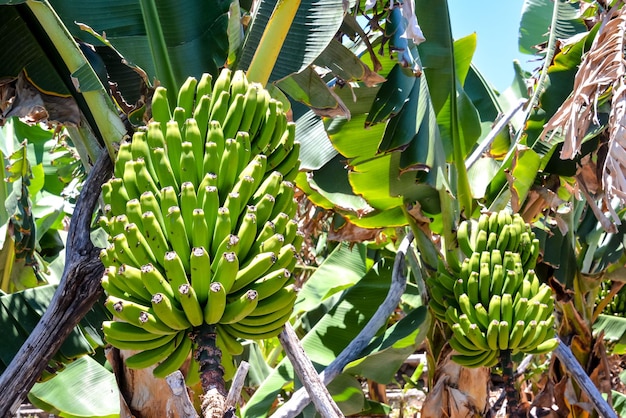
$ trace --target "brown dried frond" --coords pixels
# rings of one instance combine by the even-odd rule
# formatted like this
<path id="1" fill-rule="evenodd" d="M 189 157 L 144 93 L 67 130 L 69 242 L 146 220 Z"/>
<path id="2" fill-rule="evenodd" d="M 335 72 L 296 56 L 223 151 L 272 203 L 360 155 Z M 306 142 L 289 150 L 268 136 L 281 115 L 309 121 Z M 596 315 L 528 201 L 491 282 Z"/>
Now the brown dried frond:
<path id="1" fill-rule="evenodd" d="M 573 159 L 580 151 L 582 142 L 592 123 L 598 126 L 597 107 L 603 95 L 611 94 L 611 109 L 609 117 L 609 136 L 608 151 L 602 172 L 602 184 L 605 195 L 604 200 L 606 208 L 613 216 L 614 221 L 620 222 L 610 204 L 613 197 L 619 197 L 623 203 L 626 202 L 626 180 L 623 171 L 626 166 L 626 86 L 623 81 L 626 76 L 626 62 L 624 58 L 626 27 L 626 8 L 610 12 L 604 19 L 604 25 L 600 30 L 590 50 L 584 57 L 576 75 L 573 92 L 543 128 L 542 137 L 560 132 L 564 138 L 564 144 L 561 153 L 561 159 Z"/>

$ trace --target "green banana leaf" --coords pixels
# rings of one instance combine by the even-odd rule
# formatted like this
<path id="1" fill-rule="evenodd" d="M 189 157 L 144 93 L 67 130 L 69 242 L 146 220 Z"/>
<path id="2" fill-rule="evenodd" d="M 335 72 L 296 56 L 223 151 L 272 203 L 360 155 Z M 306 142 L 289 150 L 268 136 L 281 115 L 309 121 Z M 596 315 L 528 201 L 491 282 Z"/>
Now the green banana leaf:
<path id="1" fill-rule="evenodd" d="M 548 41 L 548 31 L 554 31 L 559 39 L 565 39 L 582 32 L 586 31 L 586 27 L 580 15 L 580 5 L 576 2 L 571 2 L 562 0 L 558 0 L 560 4 L 555 27 L 551 29 L 552 23 L 553 0 L 526 0 L 523 6 L 518 38 L 519 46 L 519 51 L 526 54 L 534 55 L 538 53 L 537 46 Z"/>
<path id="2" fill-rule="evenodd" d="M 26 71 L 30 80 L 43 91 L 66 97 L 70 95 L 64 80 L 56 71 L 55 64 L 46 53 L 43 46 L 36 37 L 32 30 L 21 15 L 28 14 L 28 10 L 24 5 L 12 6 L 5 6 L 15 2 L 0 1 L 0 46 L 0 74 L 2 78 L 11 79 L 17 78 L 22 71 Z"/>
<path id="3" fill-rule="evenodd" d="M 388 384 L 392 382 L 397 370 L 425 339 L 428 330 L 429 316 L 427 307 L 421 306 L 411 312 L 385 331 L 385 333 L 373 341 L 363 352 L 364 357 L 348 364 L 344 372 L 361 376 L 379 383 Z M 387 365 L 381 368 L 380 365 Z"/>
<path id="4" fill-rule="evenodd" d="M 163 33 L 166 51 L 171 64 L 176 90 L 189 75 L 198 78 L 205 72 L 216 74 L 218 69 L 226 62 L 228 51 L 227 29 L 230 0 L 207 1 L 189 0 L 172 2 L 160 0 L 154 0 L 158 14 L 158 22 L 154 20 L 148 21 L 148 25 L 159 25 Z M 150 80 L 157 76 L 155 58 L 151 50 L 140 1 L 136 0 L 97 0 L 88 2 L 73 0 L 52 0 L 51 3 L 73 36 L 91 44 L 102 46 L 102 42 L 84 30 L 74 22 L 80 22 L 87 25 L 99 34 L 106 34 L 106 38 L 117 51 L 130 63 L 143 69 L 148 75 Z"/>
<path id="5" fill-rule="evenodd" d="M 303 348 L 319 372 L 333 360 L 337 355 L 356 335 L 373 314 L 386 295 L 390 283 L 392 262 L 387 259 L 382 259 L 361 278 L 355 285 L 344 290 L 334 306 L 318 321 L 302 339 Z M 265 417 L 279 391 L 293 379 L 293 370 L 288 361 L 284 359 L 272 372 L 265 382 L 260 386 L 242 411 L 242 417 Z M 407 321 L 385 333 L 382 339 L 375 339 L 365 351 L 364 355 L 375 355 L 381 350 L 387 349 L 395 344 L 401 346 L 409 343 L 404 338 L 414 338 L 416 333 L 424 332 L 427 327 L 426 322 L 425 309 L 419 314 L 413 314 Z M 316 283 L 310 285 L 317 287 L 320 282 L 329 282 L 329 289 L 336 277 L 336 273 L 330 271 L 324 276 L 317 276 Z M 393 363 L 395 366 L 402 355 L 409 356 L 405 352 L 399 355 L 394 349 L 386 352 L 381 358 L 390 359 L 395 356 Z M 332 265 L 341 261 L 332 255 L 327 261 Z M 391 369 L 387 363 L 376 363 L 378 368 Z M 312 292 L 306 289 L 309 283 L 304 285 L 303 292 Z M 340 394 L 331 390 L 331 394 L 335 396 Z M 339 248 L 337 254 L 346 250 Z"/>
<path id="6" fill-rule="evenodd" d="M 0 295 L 0 329 L 6 335 L 10 336 L 0 347 L 0 369 L 4 370 L 41 318 L 52 298 L 56 289 L 55 285 L 46 285 L 10 294 Z M 101 327 L 102 321 L 110 319 L 110 315 L 101 304 L 94 305 L 91 313 L 81 321 L 62 345 L 53 360 L 60 365 L 67 363 L 85 354 L 93 354 L 96 347 L 104 345 L 102 338 Z"/>
<path id="7" fill-rule="evenodd" d="M 343 20 L 344 6 L 342 0 L 302 0 L 290 28 L 270 77 L 270 82 L 281 79 L 293 73 L 300 72 L 309 66 L 324 50 L 336 34 Z M 265 28 L 278 1 L 274 0 L 263 0 L 259 3 L 245 38 L 238 66 L 242 69 L 247 69 L 259 44 Z"/>
<path id="8" fill-rule="evenodd" d="M 391 264 L 388 260 L 384 260 L 365 274 L 357 284 L 344 291 L 340 300 L 302 339 L 302 344 L 307 355 L 318 370 L 328 365 L 355 336 L 375 311 L 384 298 L 389 287 L 391 276 Z M 282 387 L 294 379 L 293 369 L 288 360 L 283 360 L 272 372 L 268 378 L 256 391 L 242 411 L 242 417 L 259 417 L 266 416 Z M 334 280 L 334 274 L 325 279 L 329 281 Z"/>
<path id="9" fill-rule="evenodd" d="M 615 354 L 620 355 L 626 354 L 626 318 L 612 315 L 600 315 L 597 320 L 593 325 L 593 330 L 594 334 L 604 333 L 604 339 L 614 343 L 611 351 Z"/>
<path id="10" fill-rule="evenodd" d="M 30 402 L 36 407 L 65 418 L 93 417 L 112 418 L 119 417 L 120 411 L 120 395 L 115 377 L 110 371 L 88 356 L 82 356 L 68 366 L 49 381 L 35 384 L 28 396 Z"/>

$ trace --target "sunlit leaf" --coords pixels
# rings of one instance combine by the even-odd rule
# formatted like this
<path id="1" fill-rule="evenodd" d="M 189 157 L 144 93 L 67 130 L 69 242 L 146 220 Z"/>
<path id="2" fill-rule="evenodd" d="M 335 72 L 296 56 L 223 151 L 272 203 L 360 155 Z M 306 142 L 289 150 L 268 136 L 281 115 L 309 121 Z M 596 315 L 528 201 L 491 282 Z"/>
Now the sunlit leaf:
<path id="1" fill-rule="evenodd" d="M 520 52 L 533 55 L 538 52 L 537 45 L 547 42 L 547 34 L 550 30 L 554 2 L 550 0 L 525 0 L 522 10 L 518 41 Z M 559 39 L 566 39 L 574 35 L 585 31 L 586 27 L 582 19 L 579 15 L 579 3 L 558 0 L 558 14 L 555 28 L 552 28 Z"/>
<path id="2" fill-rule="evenodd" d="M 424 339 L 428 330 L 428 317 L 427 308 L 422 306 L 414 310 L 391 327 L 387 329 L 385 333 L 372 342 L 363 352 L 364 357 L 351 363 L 345 368 L 345 372 L 361 376 L 379 383 L 387 384 L 392 382 L 397 369 L 405 362 L 407 357 L 415 352 L 416 348 Z M 383 363 L 386 367 L 380 367 Z"/>
<path id="3" fill-rule="evenodd" d="M 96 417 L 111 418 L 118 417 L 120 412 L 119 392 L 114 374 L 109 371 L 88 356 L 82 356 L 51 379 L 45 382 L 35 384 L 29 394 L 29 400 L 36 406 L 40 405 L 62 417 L 74 418 L 83 417 Z"/>
<path id="4" fill-rule="evenodd" d="M 518 212 L 526 197 L 534 181 L 540 166 L 540 157 L 531 149 L 525 148 L 518 148 L 514 158 L 511 171 L 508 176 L 510 185 L 511 195 L 511 202 L 514 212 Z"/>
<path id="5" fill-rule="evenodd" d="M 278 80 L 292 73 L 299 72 L 309 66 L 322 52 L 334 37 L 342 22 L 344 12 L 342 0 L 323 0 L 319 1 L 303 0 L 292 23 L 288 33 L 270 77 L 270 81 Z M 263 0 L 259 4 L 245 39 L 239 65 L 243 69 L 247 69 L 276 4 L 278 0 Z"/>
<path id="6" fill-rule="evenodd" d="M 346 290 L 342 298 L 301 340 L 305 351 L 316 367 L 320 369 L 329 364 L 337 355 L 356 335 L 373 314 L 385 297 L 389 286 L 391 275 L 391 261 L 383 259 L 373 268 L 354 286 Z M 242 410 L 242 417 L 266 417 L 280 389 L 293 379 L 293 370 L 288 361 L 284 359 L 273 371 L 268 378 L 257 390 Z"/>

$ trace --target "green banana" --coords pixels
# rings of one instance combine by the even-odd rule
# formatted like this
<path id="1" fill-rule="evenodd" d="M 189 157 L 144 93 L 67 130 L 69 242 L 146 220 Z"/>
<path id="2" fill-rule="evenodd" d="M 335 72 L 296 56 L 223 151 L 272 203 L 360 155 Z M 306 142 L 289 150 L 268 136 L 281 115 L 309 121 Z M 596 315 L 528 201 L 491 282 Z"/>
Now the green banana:
<path id="1" fill-rule="evenodd" d="M 216 327 L 216 331 L 217 339 L 216 343 L 219 347 L 223 347 L 229 354 L 235 356 L 243 354 L 244 347 L 238 340 L 225 330 L 224 330 L 223 326 L 218 324 Z"/>
<path id="2" fill-rule="evenodd" d="M 213 235 L 211 243 L 211 253 L 216 255 L 219 246 L 226 237 L 230 234 L 231 230 L 231 223 L 230 212 L 228 208 L 224 207 L 220 207 L 217 211 L 217 218 L 215 221 L 215 226 L 213 231 Z"/>
<path id="3" fill-rule="evenodd" d="M 138 191 L 139 195 L 133 197 L 139 198 L 142 192 L 150 191 L 156 195 L 160 194 L 159 193 L 159 189 L 154 177 L 149 173 L 146 162 L 143 158 L 140 158 L 131 162 L 134 171 L 135 177 L 135 184 Z"/>
<path id="4" fill-rule="evenodd" d="M 258 296 L 257 292 L 253 290 L 249 290 L 237 298 L 228 301 L 221 319 L 220 320 L 220 324 L 232 324 L 237 322 L 244 318 L 254 311 L 258 303 Z"/>
<path id="5" fill-rule="evenodd" d="M 197 158 L 194 152 L 193 144 L 190 142 L 182 142 L 181 146 L 180 167 L 180 182 L 182 183 L 189 182 L 196 186 L 199 184 L 199 177 L 201 173 L 197 170 Z"/>
<path id="6" fill-rule="evenodd" d="M 257 225 L 256 226 L 257 219 L 255 213 L 247 213 L 241 218 L 241 223 L 237 231 L 237 236 L 240 238 L 237 254 L 241 259 L 245 259 L 250 249 L 254 243 L 256 237 Z"/>
<path id="7" fill-rule="evenodd" d="M 223 207 L 228 209 L 230 216 L 230 225 L 234 227 L 236 225 L 242 210 L 245 208 L 245 204 L 242 200 L 241 195 L 237 192 L 230 192 L 226 197 Z"/>
<path id="8" fill-rule="evenodd" d="M 273 266 L 277 259 L 274 252 L 264 252 L 256 255 L 250 260 L 240 267 L 236 275 L 233 283 L 228 293 L 232 293 L 244 288 L 257 279 L 262 276 Z"/>
<path id="9" fill-rule="evenodd" d="M 465 221 L 460 223 L 457 232 L 457 241 L 461 250 L 465 257 L 469 257 L 473 252 L 473 248 L 472 244 L 470 240 L 470 222 Z"/>
<path id="10" fill-rule="evenodd" d="M 137 263 L 136 265 L 142 265 L 150 263 L 158 263 L 158 262 L 147 241 L 140 231 L 138 225 L 131 223 L 125 226 L 125 233 L 128 245 Z"/>
<path id="11" fill-rule="evenodd" d="M 111 338 L 117 341 L 132 342 L 141 342 L 161 339 L 164 336 L 157 334 L 153 334 L 141 328 L 127 322 L 113 321 L 103 321 L 102 328 L 106 339 Z"/>
<path id="12" fill-rule="evenodd" d="M 122 178 L 126 162 L 131 161 L 133 158 L 131 148 L 131 142 L 125 141 L 121 142 L 117 153 L 116 160 L 114 166 L 114 177 L 117 178 L 120 183 Z M 104 186 L 103 189 L 103 195 L 105 203 L 111 203 L 112 199 L 106 197 L 107 195 L 104 191 Z"/>
<path id="13" fill-rule="evenodd" d="M 193 227 L 193 212 L 197 207 L 196 191 L 192 182 L 186 182 L 181 185 L 180 200 L 180 207 L 181 215 L 184 223 L 185 231 L 192 235 Z"/>
<path id="14" fill-rule="evenodd" d="M 514 313 L 513 304 L 513 299 L 511 294 L 506 293 L 501 296 L 501 322 L 506 322 L 509 324 L 513 324 L 513 317 Z"/>
<path id="15" fill-rule="evenodd" d="M 281 269 L 269 273 L 258 279 L 246 288 L 254 290 L 258 293 L 258 301 L 262 300 L 272 295 L 291 281 L 294 282 L 288 269 Z"/>
<path id="16" fill-rule="evenodd" d="M 224 238 L 217 248 L 215 254 L 222 254 L 228 252 L 232 252 L 238 255 L 239 247 L 239 241 L 240 241 L 238 236 L 233 234 L 229 234 L 228 236 Z M 215 268 L 212 262 L 211 268 Z"/>
<path id="17" fill-rule="evenodd" d="M 230 293 L 239 271 L 239 261 L 237 255 L 233 252 L 225 252 L 218 256 L 217 257 L 217 264 L 214 260 L 215 267 L 211 267 L 213 281 L 221 283 L 225 289 L 226 293 Z"/>
<path id="18" fill-rule="evenodd" d="M 211 96 L 212 90 L 213 92 L 212 85 L 212 75 L 209 73 L 203 73 L 197 85 L 196 90 L 196 97 Z"/>
<path id="19" fill-rule="evenodd" d="M 204 143 L 206 140 L 207 135 L 210 112 L 210 96 L 206 95 L 198 95 L 196 106 L 193 112 L 193 119 L 196 120 L 200 133 L 200 137 Z"/>
<path id="20" fill-rule="evenodd" d="M 535 354 L 535 355 L 548 353 L 554 350 L 560 343 L 559 339 L 555 338 L 551 338 L 539 344 L 532 349 L 523 351 L 529 354 Z"/>
<path id="21" fill-rule="evenodd" d="M 518 347 L 523 336 L 525 323 L 521 320 L 517 320 L 511 329 L 509 337 L 509 341 L 508 346 L 511 349 L 515 349 Z"/>
<path id="22" fill-rule="evenodd" d="M 128 220 L 128 223 L 133 223 L 137 225 L 141 225 L 141 220 L 142 210 L 139 199 L 132 199 L 126 202 L 126 207 L 125 214 Z"/>
<path id="23" fill-rule="evenodd" d="M 275 196 L 279 193 L 283 177 L 282 173 L 276 171 L 272 171 L 263 181 L 252 197 L 252 202 L 254 205 L 258 205 L 258 201 L 266 194 L 270 195 Z"/>
<path id="24" fill-rule="evenodd" d="M 201 177 L 201 173 L 203 173 L 203 158 L 199 158 L 204 155 L 205 138 L 202 134 L 196 120 L 191 118 L 185 120 L 183 127 L 183 145 L 186 141 L 191 144 L 192 153 L 195 157 L 194 159 L 196 166 L 196 178 Z"/>
<path id="25" fill-rule="evenodd" d="M 169 230 L 168 239 L 173 249 L 180 257 L 183 263 L 186 272 L 190 272 L 190 261 L 191 249 L 187 233 L 180 209 L 178 206 L 173 206 L 168 209 L 168 214 Z"/>
<path id="26" fill-rule="evenodd" d="M 498 346 L 500 350 L 505 350 L 509 348 L 509 322 L 505 321 L 500 321 L 498 328 Z"/>
<path id="27" fill-rule="evenodd" d="M 179 255 L 174 251 L 170 251 L 165 254 L 163 265 L 164 271 L 165 269 L 165 274 L 175 292 L 175 294 L 179 300 L 179 292 L 176 291 L 180 286 L 185 284 L 189 284 L 184 266 L 182 261 Z"/>
<path id="28" fill-rule="evenodd" d="M 285 314 L 272 322 L 261 325 L 255 325 L 251 326 L 245 325 L 240 321 L 234 322 L 228 325 L 232 331 L 234 331 L 243 338 L 252 339 L 266 339 L 278 335 L 282 330 L 285 324 L 289 319 L 291 315 L 291 312 L 286 312 Z"/>
<path id="29" fill-rule="evenodd" d="M 287 306 L 292 306 L 295 301 L 297 294 L 293 285 L 289 285 L 284 287 L 269 297 L 258 302 L 256 308 L 249 315 L 250 317 L 266 315 L 281 309 Z"/>
<path id="30" fill-rule="evenodd" d="M 244 94 L 231 92 L 230 96 L 231 100 L 223 124 L 223 129 L 225 138 L 234 138 L 239 128 L 243 114 L 245 97 Z"/>
<path id="31" fill-rule="evenodd" d="M 163 124 L 167 123 L 171 118 L 171 110 L 170 105 L 167 98 L 167 89 L 161 86 L 157 86 L 154 90 L 151 102 L 151 107 L 152 119 Z"/>
<path id="32" fill-rule="evenodd" d="M 157 318 L 167 326 L 175 330 L 184 330 L 190 328 L 191 325 L 186 316 L 184 311 L 177 307 L 173 302 L 173 300 L 161 293 L 155 293 L 151 300 L 152 307 Z"/>
<path id="33" fill-rule="evenodd" d="M 207 186 L 204 190 L 204 198 L 202 202 L 202 208 L 204 212 L 206 221 L 209 240 L 212 243 L 218 216 L 219 206 L 219 195 L 217 187 L 213 186 Z M 213 251 L 212 254 L 216 254 Z"/>
<path id="34" fill-rule="evenodd" d="M 204 211 L 200 208 L 195 208 L 192 213 L 191 242 L 193 247 L 197 247 L 210 248 L 210 238 L 205 216 Z"/>
<path id="35" fill-rule="evenodd" d="M 152 212 L 154 216 L 155 216 L 162 231 L 166 231 L 164 220 L 162 216 L 161 207 L 159 202 L 153 193 L 149 192 L 144 192 L 140 197 L 140 202 L 142 209 L 142 216 L 147 212 Z M 161 193 L 162 195 L 163 191 L 162 189 Z M 160 197 L 163 199 L 163 196 Z"/>
<path id="36" fill-rule="evenodd" d="M 495 356 L 497 359 L 497 353 L 494 353 L 494 351 L 484 351 L 477 355 L 473 355 L 455 354 L 450 357 L 456 363 L 462 366 L 470 368 L 485 367 L 493 362 Z"/>
<path id="37" fill-rule="evenodd" d="M 238 174 L 237 170 L 234 168 L 238 166 L 239 159 L 237 142 L 233 139 L 226 137 L 224 148 L 220 161 L 218 173 L 218 190 L 231 190 L 234 184 Z"/>
<path id="38" fill-rule="evenodd" d="M 168 242 L 154 213 L 149 211 L 142 214 L 142 224 L 145 237 L 147 243 L 159 264 L 161 264 L 166 252 L 170 250 Z"/>
<path id="39" fill-rule="evenodd" d="M 216 281 L 210 284 L 208 295 L 208 301 L 204 308 L 203 315 L 204 313 L 204 321 L 208 324 L 215 324 L 219 322 L 223 315 L 226 305 L 226 291 L 222 283 Z"/>
<path id="40" fill-rule="evenodd" d="M 185 119 L 191 118 L 195 100 L 196 92 L 196 87 L 199 81 L 194 77 L 188 77 L 182 85 L 178 92 L 177 99 L 177 106 L 185 110 Z"/>
<path id="41" fill-rule="evenodd" d="M 475 308 L 476 316 L 478 322 L 477 322 L 481 327 L 481 328 L 486 330 L 489 324 L 489 318 L 487 309 L 486 309 L 482 303 L 478 303 L 473 307 Z"/>
<path id="42" fill-rule="evenodd" d="M 115 316 L 122 320 L 154 334 L 165 335 L 173 333 L 174 331 L 158 320 L 153 313 L 152 308 L 144 305 L 115 297 L 109 296 L 105 302 L 105 307 Z"/>
<path id="43" fill-rule="evenodd" d="M 172 334 L 166 335 L 156 336 L 157 338 L 150 340 L 137 341 L 119 340 L 111 336 L 107 336 L 105 333 L 105 338 L 106 342 L 119 349 L 126 350 L 150 350 L 158 348 L 168 343 L 176 337 L 176 334 Z"/>
<path id="44" fill-rule="evenodd" d="M 120 264 L 138 265 L 139 264 L 137 260 L 132 253 L 127 240 L 126 236 L 122 233 L 117 233 L 111 240 L 113 245 L 115 258 L 119 261 Z M 116 221 L 121 217 L 121 216 L 117 216 Z M 115 228 L 115 221 L 112 226 Z M 122 217 L 126 218 L 123 214 Z"/>
<path id="45" fill-rule="evenodd" d="M 178 287 L 179 300 L 186 316 L 191 325 L 195 327 L 202 325 L 203 321 L 203 311 L 194 288 L 188 284 L 183 284 Z"/>
<path id="46" fill-rule="evenodd" d="M 158 378 L 164 378 L 181 368 L 187 359 L 193 347 L 193 342 L 189 337 L 185 336 L 176 347 L 175 350 L 156 366 L 153 370 L 153 375 Z"/>
<path id="47" fill-rule="evenodd" d="M 459 315 L 459 324 L 463 330 L 466 336 L 472 344 L 476 347 L 481 350 L 489 350 L 490 348 L 488 344 L 484 333 L 480 329 L 480 328 L 476 323 L 472 323 L 465 313 L 464 314 Z"/>
<path id="48" fill-rule="evenodd" d="M 172 119 L 166 122 L 166 133 L 165 135 L 167 147 L 166 145 L 167 156 L 171 166 L 173 174 L 176 180 L 177 184 L 181 184 L 181 169 L 180 165 L 182 150 L 182 137 L 178 123 Z"/>
<path id="49" fill-rule="evenodd" d="M 151 264 L 146 264 L 141 267 L 140 274 L 143 284 L 149 293 L 153 295 L 157 293 L 165 294 L 168 298 L 172 299 L 175 298 L 175 293 L 168 280 L 162 275 L 160 271 Z"/>
<path id="50" fill-rule="evenodd" d="M 209 289 L 211 282 L 211 262 L 210 257 L 204 247 L 196 247 L 191 251 L 190 262 L 190 269 L 191 285 L 194 289 L 197 295 L 197 299 L 201 305 L 205 304 L 209 295 Z"/>
<path id="51" fill-rule="evenodd" d="M 239 324 L 249 327 L 262 327 L 273 323 L 286 315 L 293 313 L 293 306 L 289 304 L 275 311 L 265 315 L 260 315 L 254 316 L 250 315 L 240 320 Z"/>
<path id="52" fill-rule="evenodd" d="M 139 369 L 149 367 L 156 364 L 165 359 L 174 351 L 181 340 L 181 335 L 184 335 L 184 331 L 180 331 L 175 337 L 163 345 L 159 347 L 149 350 L 144 350 L 125 359 L 125 366 L 132 369 Z"/>
<path id="53" fill-rule="evenodd" d="M 248 81 L 243 70 L 237 70 L 231 74 L 230 88 L 230 92 L 232 96 L 239 94 L 245 94 L 249 88 Z"/>
<path id="54" fill-rule="evenodd" d="M 490 322 L 495 321 L 499 322 L 501 318 L 501 295 L 493 295 L 490 301 L 488 306 L 488 310 L 489 318 Z"/>
<path id="55" fill-rule="evenodd" d="M 499 350 L 499 327 L 500 321 L 496 320 L 492 320 L 489 324 L 486 333 L 486 337 L 488 345 L 490 349 L 495 351 Z"/>

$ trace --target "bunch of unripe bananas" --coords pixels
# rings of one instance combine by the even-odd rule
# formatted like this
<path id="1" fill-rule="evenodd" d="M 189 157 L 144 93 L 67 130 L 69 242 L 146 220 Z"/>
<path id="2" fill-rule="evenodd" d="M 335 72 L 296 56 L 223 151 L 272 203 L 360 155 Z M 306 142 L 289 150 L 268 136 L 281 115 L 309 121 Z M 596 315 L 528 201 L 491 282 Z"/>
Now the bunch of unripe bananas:
<path id="1" fill-rule="evenodd" d="M 482 214 L 479 219 L 461 222 L 457 234 L 458 245 L 465 258 L 459 270 L 452 273 L 441 263 L 435 276 L 427 279 L 430 296 L 429 307 L 438 319 L 447 323 L 453 332 L 449 344 L 458 353 L 452 356 L 453 360 L 466 367 L 495 366 L 499 362 L 501 350 L 510 350 L 512 354 L 520 353 L 539 354 L 551 351 L 556 347 L 557 340 L 554 336 L 554 302 L 550 287 L 539 280 L 534 271 L 539 251 L 539 243 L 531 229 L 518 214 L 512 216 L 504 210 L 490 215 Z"/>
<path id="2" fill-rule="evenodd" d="M 626 286 L 624 286 L 615 294 L 606 306 L 603 311 L 603 313 L 608 315 L 623 316 L 626 312 Z M 607 281 L 602 283 L 596 299 L 597 303 L 598 303 L 605 298 L 610 294 L 612 285 L 611 281 Z"/>
<path id="3" fill-rule="evenodd" d="M 164 377 L 181 366 L 194 347 L 188 332 L 204 324 L 216 324 L 217 344 L 225 355 L 239 355 L 243 349 L 239 339 L 263 339 L 278 335 L 291 314 L 295 298 L 292 274 L 303 237 L 294 218 L 297 208 L 292 181 L 299 170 L 299 143 L 295 142 L 295 125 L 287 120 L 282 103 L 272 98 L 260 84 L 248 82 L 243 72 L 224 69 L 212 84 L 211 75 L 205 74 L 199 81 L 189 77 L 178 93 L 176 106 L 172 113 L 165 88 L 156 87 L 152 101 L 152 120 L 119 148 L 112 179 L 103 186 L 104 215 L 98 221 L 109 234 L 109 245 L 100 254 L 106 268 L 102 284 L 108 295 L 106 306 L 118 320 L 105 322 L 103 329 L 107 341 L 118 348 L 140 350 L 125 361 L 129 368 L 142 368 L 157 364 L 154 370 L 155 377 Z"/>

